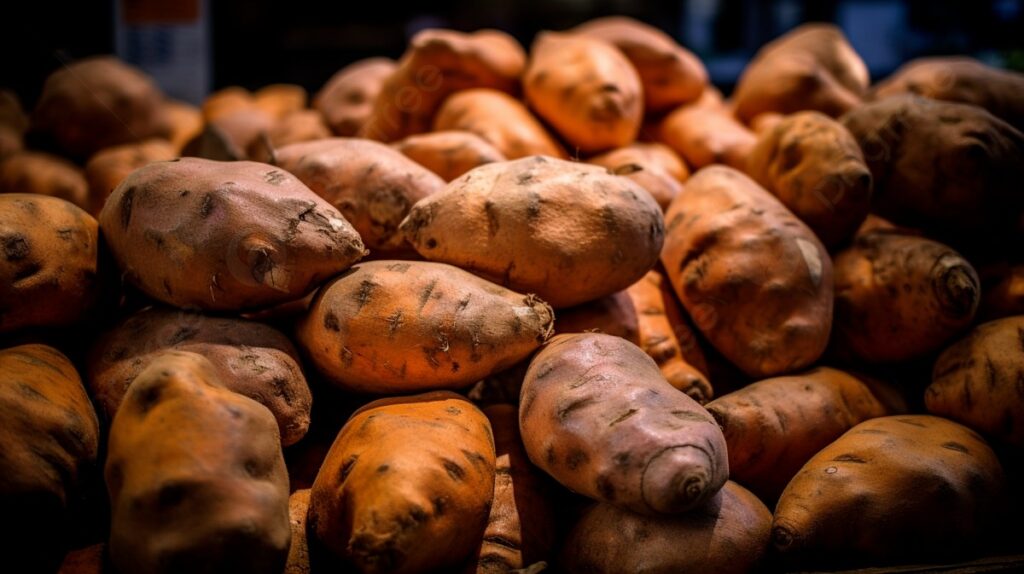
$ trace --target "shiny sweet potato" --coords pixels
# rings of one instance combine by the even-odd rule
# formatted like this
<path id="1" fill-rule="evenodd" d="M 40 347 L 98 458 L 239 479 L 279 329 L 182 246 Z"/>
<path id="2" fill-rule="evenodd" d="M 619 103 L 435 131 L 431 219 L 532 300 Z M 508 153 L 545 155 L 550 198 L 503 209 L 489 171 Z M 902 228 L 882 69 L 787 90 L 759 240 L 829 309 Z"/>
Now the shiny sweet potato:
<path id="1" fill-rule="evenodd" d="M 509 160 L 535 155 L 541 155 L 567 159 L 566 152 L 522 102 L 501 91 L 484 88 L 461 91 L 446 99 L 438 111 L 433 126 L 435 131 L 462 130 L 474 133 L 491 144 Z"/>
<path id="2" fill-rule="evenodd" d="M 393 147 L 409 158 L 430 170 L 447 182 L 453 180 L 474 168 L 489 163 L 506 160 L 505 156 L 490 143 L 472 132 L 459 130 L 450 130 L 410 136 L 392 145 Z"/>
<path id="3" fill-rule="evenodd" d="M 381 90 L 386 79 L 395 71 L 397 64 L 389 58 L 375 57 L 354 62 L 335 73 L 315 95 L 312 104 L 314 108 L 320 111 L 335 136 L 348 137 L 355 136 L 370 117 L 376 99 Z"/>

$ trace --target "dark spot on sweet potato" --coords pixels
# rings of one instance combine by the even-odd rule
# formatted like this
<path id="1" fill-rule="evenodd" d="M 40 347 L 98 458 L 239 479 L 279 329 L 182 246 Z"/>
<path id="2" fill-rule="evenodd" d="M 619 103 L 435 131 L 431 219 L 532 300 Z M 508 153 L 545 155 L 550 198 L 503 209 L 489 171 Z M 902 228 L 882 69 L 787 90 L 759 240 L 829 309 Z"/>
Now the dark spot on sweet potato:
<path id="1" fill-rule="evenodd" d="M 354 359 L 354 355 L 351 350 L 344 346 L 341 349 L 340 354 L 342 361 L 343 365 L 347 367 L 351 365 Z"/>
<path id="2" fill-rule="evenodd" d="M 325 314 L 323 323 L 325 328 L 332 331 L 336 332 L 340 332 L 340 326 L 338 318 L 333 311 L 327 311 Z"/>
<path id="3" fill-rule="evenodd" d="M 125 192 L 121 199 L 121 205 L 120 220 L 122 228 L 126 229 L 129 225 L 131 220 L 134 198 L 136 191 L 136 187 L 129 187 Z"/>
<path id="4" fill-rule="evenodd" d="M 431 501 L 433 506 L 434 516 L 437 517 L 444 515 L 447 509 L 448 503 L 446 497 L 434 497 Z"/>
<path id="5" fill-rule="evenodd" d="M 181 503 L 186 497 L 191 488 L 188 484 L 180 482 L 172 482 L 162 486 L 157 494 L 157 504 L 161 507 L 174 507 Z"/>
<path id="6" fill-rule="evenodd" d="M 513 550 L 518 551 L 520 548 L 519 544 L 505 537 L 496 535 L 485 536 L 483 540 L 484 542 L 507 548 Z"/>
<path id="7" fill-rule="evenodd" d="M 419 524 L 424 522 L 430 517 L 425 510 L 419 506 L 413 506 L 410 510 L 409 514 L 411 521 L 415 524 Z"/>
<path id="8" fill-rule="evenodd" d="M 437 243 L 436 239 L 432 238 L 428 238 L 425 243 L 425 247 L 428 249 L 433 249 L 437 247 Z"/>
<path id="9" fill-rule="evenodd" d="M 556 414 L 558 421 L 564 421 L 576 411 L 580 409 L 588 406 L 596 402 L 596 399 L 592 396 L 586 396 L 574 400 L 562 406 L 557 410 Z"/>
<path id="10" fill-rule="evenodd" d="M 952 450 L 966 454 L 969 454 L 969 449 L 965 446 L 957 442 L 953 441 L 942 443 L 941 447 Z"/>
<path id="11" fill-rule="evenodd" d="M 27 383 L 23 382 L 18 382 L 17 385 L 19 391 L 22 396 L 28 399 L 38 401 L 42 401 L 46 402 L 47 398 L 35 388 Z"/>
<path id="12" fill-rule="evenodd" d="M 275 186 L 280 184 L 287 179 L 287 175 L 282 172 L 278 170 L 273 170 L 268 172 L 264 175 L 264 179 L 267 183 Z"/>
<path id="13" fill-rule="evenodd" d="M 350 474 L 358 460 L 359 455 L 353 455 L 346 459 L 343 463 L 340 470 L 340 480 L 342 481 L 346 480 L 349 474 Z"/>
<path id="14" fill-rule="evenodd" d="M 376 473 L 381 474 L 383 474 L 389 471 L 390 467 L 388 464 L 380 464 L 376 470 Z"/>
<path id="15" fill-rule="evenodd" d="M 392 339 L 403 324 L 402 313 L 402 309 L 397 310 L 387 318 L 388 328 L 388 335 Z"/>
<path id="16" fill-rule="evenodd" d="M 212 193 L 208 193 L 204 195 L 201 203 L 199 213 L 202 218 L 208 217 L 212 211 L 214 207 L 214 198 Z"/>
<path id="17" fill-rule="evenodd" d="M 3 237 L 3 243 L 5 255 L 8 261 L 18 261 L 27 257 L 30 252 L 30 247 L 26 237 L 20 233 L 15 233 Z"/>
<path id="18" fill-rule="evenodd" d="M 588 455 L 583 451 L 579 449 L 573 449 L 566 455 L 566 465 L 571 470 L 577 470 L 582 464 L 586 463 L 589 459 Z"/>
<path id="19" fill-rule="evenodd" d="M 15 283 L 23 281 L 37 275 L 42 270 L 42 266 L 37 262 L 32 261 L 19 268 L 12 278 Z"/>
<path id="20" fill-rule="evenodd" d="M 498 212 L 495 204 L 490 200 L 486 200 L 484 204 L 484 208 L 488 223 L 488 232 L 491 237 L 495 236 L 500 227 L 498 217 Z"/>
<path id="21" fill-rule="evenodd" d="M 614 501 L 616 497 L 615 489 L 610 476 L 606 473 L 600 473 L 597 478 L 595 485 L 598 492 L 604 501 Z"/>
<path id="22" fill-rule="evenodd" d="M 419 310 L 422 311 L 426 304 L 429 300 L 439 280 L 434 279 L 420 292 L 419 297 Z"/>
<path id="23" fill-rule="evenodd" d="M 555 465 L 557 461 L 557 457 L 554 445 L 548 445 L 548 446 L 545 452 L 545 459 L 549 468 Z"/>
<path id="24" fill-rule="evenodd" d="M 634 415 L 638 412 L 637 409 L 633 409 L 631 408 L 619 416 L 609 423 L 609 427 L 613 426 L 626 420 Z"/>
<path id="25" fill-rule="evenodd" d="M 675 410 L 670 413 L 676 418 L 682 420 L 696 422 L 703 422 L 708 423 L 713 422 L 699 412 L 680 410 Z"/>
<path id="26" fill-rule="evenodd" d="M 68 241 L 72 240 L 73 234 L 73 229 L 69 228 L 63 228 L 58 230 L 57 229 L 58 236 L 61 240 Z"/>
<path id="27" fill-rule="evenodd" d="M 370 280 L 362 280 L 362 281 L 356 294 L 357 311 L 362 309 L 371 299 L 374 291 L 379 285 Z"/>
<path id="28" fill-rule="evenodd" d="M 136 398 L 136 404 L 140 412 L 144 414 L 148 412 L 161 399 L 162 387 L 159 385 L 148 385 L 141 389 Z"/>
<path id="29" fill-rule="evenodd" d="M 486 470 L 491 465 L 489 465 L 486 457 L 480 453 L 464 449 L 460 449 L 464 457 L 475 467 L 481 470 Z"/>
<path id="30" fill-rule="evenodd" d="M 443 458 L 442 463 L 445 470 L 449 477 L 453 480 L 461 482 L 465 479 L 466 472 L 458 463 L 447 458 Z"/>
<path id="31" fill-rule="evenodd" d="M 838 456 L 831 460 L 837 462 L 850 462 L 863 464 L 868 462 L 862 458 L 852 454 L 847 453 Z"/>
<path id="32" fill-rule="evenodd" d="M 197 328 L 186 326 L 180 326 L 171 336 L 168 341 L 168 345 L 176 345 L 194 338 L 199 332 Z"/>
<path id="33" fill-rule="evenodd" d="M 927 426 L 912 419 L 900 418 L 895 421 L 905 424 L 921 428 L 925 428 Z"/>
<path id="34" fill-rule="evenodd" d="M 387 270 L 398 273 L 404 273 L 410 269 L 411 265 L 407 263 L 394 263 L 386 266 Z"/>

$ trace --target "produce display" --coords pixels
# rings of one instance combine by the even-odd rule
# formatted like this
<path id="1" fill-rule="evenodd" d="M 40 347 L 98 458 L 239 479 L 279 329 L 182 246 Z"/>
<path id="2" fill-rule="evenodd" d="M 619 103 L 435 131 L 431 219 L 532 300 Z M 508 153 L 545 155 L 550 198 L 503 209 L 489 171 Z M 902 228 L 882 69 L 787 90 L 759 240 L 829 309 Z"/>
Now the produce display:
<path id="1" fill-rule="evenodd" d="M 414 34 L 400 59 L 373 57 L 347 64 L 314 91 L 292 84 L 220 88 L 196 106 L 168 98 L 145 72 L 107 55 L 69 63 L 47 78 L 35 103 L 0 88 L 0 542 L 6 571 L 34 574 L 489 574 L 778 573 L 849 570 L 1024 569 L 1024 432 L 1024 254 L 1024 75 L 958 56 L 915 60 L 875 83 L 839 27 L 802 25 L 761 48 L 729 95 L 717 91 L 699 57 L 657 28 L 626 17 L 606 17 L 521 41 L 500 30 L 425 29 Z"/>

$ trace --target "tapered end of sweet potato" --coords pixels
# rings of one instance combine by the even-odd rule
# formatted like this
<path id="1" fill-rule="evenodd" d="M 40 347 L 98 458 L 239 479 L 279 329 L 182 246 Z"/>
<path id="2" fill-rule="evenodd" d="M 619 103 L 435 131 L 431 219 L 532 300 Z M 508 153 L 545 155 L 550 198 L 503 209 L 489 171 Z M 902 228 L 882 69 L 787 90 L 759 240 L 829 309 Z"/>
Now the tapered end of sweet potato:
<path id="1" fill-rule="evenodd" d="M 642 482 L 642 492 L 645 503 L 656 512 L 666 514 L 680 513 L 692 508 L 718 491 L 721 485 L 712 484 L 712 478 L 708 473 L 715 463 L 702 448 L 694 445 L 680 445 L 663 450 L 649 461 L 643 473 Z"/>

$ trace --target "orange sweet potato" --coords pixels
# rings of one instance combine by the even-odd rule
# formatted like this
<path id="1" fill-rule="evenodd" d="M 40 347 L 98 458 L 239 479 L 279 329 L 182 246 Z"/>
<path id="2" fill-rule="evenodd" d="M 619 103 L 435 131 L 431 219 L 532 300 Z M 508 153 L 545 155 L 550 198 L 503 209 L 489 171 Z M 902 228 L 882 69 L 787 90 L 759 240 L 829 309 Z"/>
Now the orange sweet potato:
<path id="1" fill-rule="evenodd" d="M 172 143 L 161 139 L 151 139 L 136 143 L 126 144 L 104 149 L 92 156 L 85 166 L 85 176 L 88 183 L 88 209 L 91 214 L 98 215 L 109 195 L 132 171 L 156 161 L 166 161 L 178 157 L 179 153 Z"/>
<path id="2" fill-rule="evenodd" d="M 517 159 L 533 155 L 542 155 L 560 158 L 568 158 L 564 149 L 552 137 L 546 129 L 520 101 L 499 90 L 480 88 L 461 91 L 447 98 L 438 111 L 433 126 L 435 131 L 460 130 L 472 132 L 491 144 L 508 159 Z"/>
<path id="3" fill-rule="evenodd" d="M 983 284 L 982 295 L 982 300 L 978 314 L 984 321 L 1017 315 L 1024 315 L 1024 265 L 1018 264 L 1011 265 L 997 265 L 994 271 L 990 268 L 986 272 L 979 270 Z"/>
<path id="4" fill-rule="evenodd" d="M 84 209 L 89 209 L 89 185 L 81 168 L 65 159 L 45 152 L 23 151 L 8 156 L 0 161 L 0 193 L 39 194 L 59 198 L 70 202 Z"/>
<path id="5" fill-rule="evenodd" d="M 280 120 L 291 114 L 305 109 L 308 98 L 306 90 L 301 86 L 293 84 L 273 84 L 262 87 L 253 93 L 253 105 L 263 111 L 276 120 Z"/>
<path id="6" fill-rule="evenodd" d="M 657 129 L 659 139 L 679 154 L 690 165 L 697 169 L 716 163 L 725 164 L 738 169 L 744 169 L 748 158 L 758 139 L 750 130 L 731 116 L 727 110 L 719 105 L 698 102 L 677 108 L 663 119 Z"/>
<path id="7" fill-rule="evenodd" d="M 299 110 L 290 113 L 280 118 L 263 133 L 250 143 L 247 149 L 247 156 L 254 161 L 273 163 L 276 156 L 276 150 L 290 144 L 327 139 L 332 135 L 321 114 L 315 110 Z"/>
<path id="8" fill-rule="evenodd" d="M 312 104 L 324 117 L 327 124 L 336 136 L 347 137 L 355 136 L 370 117 L 376 99 L 386 80 L 396 69 L 396 63 L 389 58 L 375 57 L 354 62 L 335 73 L 315 95 Z"/>
<path id="9" fill-rule="evenodd" d="M 455 179 L 470 170 L 481 165 L 506 160 L 505 156 L 496 148 L 486 140 L 471 132 L 459 130 L 450 130 L 410 136 L 392 145 L 403 154 L 436 174 L 446 182 Z"/>
<path id="10" fill-rule="evenodd" d="M 681 183 L 689 177 L 689 170 L 680 158 L 671 148 L 659 143 L 635 143 L 629 146 L 617 149 L 588 159 L 588 163 L 606 167 L 615 174 L 631 178 L 652 195 L 662 209 L 666 209 L 673 198 L 682 191 Z"/>
<path id="11" fill-rule="evenodd" d="M 287 561 L 284 569 L 283 574 L 311 574 L 311 560 L 307 528 L 307 521 L 311 491 L 307 488 L 293 492 L 289 498 L 289 516 L 291 531 L 291 543 L 289 548 Z"/>
<path id="12" fill-rule="evenodd" d="M 619 291 L 609 295 L 575 306 L 559 310 L 555 330 L 555 334 L 598 332 L 623 338 L 639 346 L 640 340 L 638 329 L 638 312 L 629 294 L 625 291 Z"/>
<path id="13" fill-rule="evenodd" d="M 204 124 L 202 112 L 198 107 L 182 102 L 174 100 L 164 100 L 164 112 L 169 128 L 168 139 L 174 147 L 176 153 L 180 155 L 185 146 L 202 131 Z"/>

